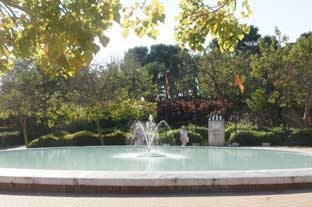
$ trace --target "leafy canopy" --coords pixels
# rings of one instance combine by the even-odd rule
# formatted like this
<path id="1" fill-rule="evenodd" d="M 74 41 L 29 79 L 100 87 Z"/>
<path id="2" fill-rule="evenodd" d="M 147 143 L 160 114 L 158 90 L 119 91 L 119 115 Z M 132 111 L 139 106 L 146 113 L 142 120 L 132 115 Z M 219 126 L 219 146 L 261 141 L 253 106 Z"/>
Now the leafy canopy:
<path id="1" fill-rule="evenodd" d="M 235 47 L 239 40 L 243 39 L 245 33 L 249 33 L 249 29 L 248 25 L 239 23 L 238 19 L 235 15 L 237 4 L 237 0 L 218 0 L 216 5 L 207 5 L 204 0 L 181 0 L 180 7 L 180 13 L 178 17 L 177 16 L 178 24 L 176 27 L 176 39 L 181 42 L 183 46 L 188 45 L 193 50 L 203 51 L 204 47 L 204 44 L 208 35 L 210 35 L 217 38 L 221 51 L 227 50 L 234 51 Z M 252 14 L 247 0 L 242 1 L 241 18 L 247 18 Z"/>
<path id="2" fill-rule="evenodd" d="M 95 43 L 97 39 L 104 48 L 109 42 L 106 32 L 110 30 L 114 23 L 119 24 L 125 37 L 132 31 L 141 38 L 146 35 L 155 39 L 159 33 L 157 26 L 165 20 L 165 7 L 157 0 L 139 0 L 130 5 L 122 5 L 120 0 L 21 0 L 0 0 L 0 71 L 4 71 L 12 67 L 14 58 L 21 58 L 33 60 L 35 64 L 50 76 L 71 76 L 78 70 L 90 64 L 94 56 L 101 47 Z M 218 0 L 216 5 L 206 5 L 204 0 L 180 0 L 180 12 L 176 29 L 176 39 L 194 50 L 202 50 L 207 35 L 217 36 L 221 50 L 227 49 L 232 50 L 240 39 L 248 32 L 248 27 L 244 24 L 240 24 L 234 13 L 236 9 L 236 0 Z M 247 0 L 243 0 L 242 6 L 241 17 L 247 17 L 251 14 Z"/>

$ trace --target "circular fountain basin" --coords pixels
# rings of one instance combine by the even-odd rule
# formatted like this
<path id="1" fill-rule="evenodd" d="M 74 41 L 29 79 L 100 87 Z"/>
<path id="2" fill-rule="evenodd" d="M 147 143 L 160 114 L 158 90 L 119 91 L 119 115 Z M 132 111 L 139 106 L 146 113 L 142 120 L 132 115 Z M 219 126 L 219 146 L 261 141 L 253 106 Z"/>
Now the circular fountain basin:
<path id="1" fill-rule="evenodd" d="M 112 147 L 72 147 L 0 151 L 0 189 L 5 190 L 9 189 L 18 190 L 43 190 L 79 192 L 138 192 L 155 191 L 159 192 L 170 191 L 206 191 L 269 188 L 312 187 L 312 154 L 246 148 L 206 147 L 155 147 L 148 153 L 145 147 L 119 146 Z"/>

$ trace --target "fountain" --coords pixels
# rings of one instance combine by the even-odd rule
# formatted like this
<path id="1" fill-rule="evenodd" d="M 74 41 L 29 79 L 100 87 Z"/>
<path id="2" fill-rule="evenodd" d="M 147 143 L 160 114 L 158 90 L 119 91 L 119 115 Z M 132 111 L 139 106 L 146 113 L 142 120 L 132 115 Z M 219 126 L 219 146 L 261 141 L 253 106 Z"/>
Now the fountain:
<path id="1" fill-rule="evenodd" d="M 171 130 L 167 123 L 164 120 L 160 121 L 157 125 L 154 121 L 152 115 L 149 115 L 148 121 L 144 123 L 140 121 L 135 122 L 132 127 L 133 137 L 135 141 L 134 145 L 143 145 L 145 141 L 145 144 L 148 152 L 138 155 L 138 157 L 164 157 L 167 155 L 160 153 L 156 152 L 152 152 L 151 149 L 153 145 L 159 138 L 159 134 L 160 130 Z M 164 129 L 160 128 L 164 126 Z"/>

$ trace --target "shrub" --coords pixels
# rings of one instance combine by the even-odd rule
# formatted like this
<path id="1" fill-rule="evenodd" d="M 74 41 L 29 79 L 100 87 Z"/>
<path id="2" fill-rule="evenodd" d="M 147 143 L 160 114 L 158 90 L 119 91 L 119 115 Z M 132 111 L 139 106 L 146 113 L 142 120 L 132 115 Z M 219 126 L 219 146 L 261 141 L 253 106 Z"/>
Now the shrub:
<path id="1" fill-rule="evenodd" d="M 11 146 L 20 145 L 24 143 L 22 136 L 21 136 L 19 131 L 14 131 L 10 132 L 0 132 L 0 146 L 2 147 Z"/>
<path id="2" fill-rule="evenodd" d="M 72 144 L 76 146 L 96 146 L 101 144 L 98 135 L 88 131 L 80 131 L 66 136 L 66 139 L 68 139 L 68 141 L 72 141 Z"/>
<path id="3" fill-rule="evenodd" d="M 101 143 L 98 135 L 88 131 L 81 131 L 71 134 L 70 134 L 65 131 L 59 131 L 53 133 L 42 136 L 30 142 L 28 147 L 48 147 L 71 146 L 96 146 L 101 145 Z M 107 134 L 103 134 L 102 137 L 105 145 L 125 145 L 126 143 L 126 134 L 118 130 L 112 133 Z"/>
<path id="4" fill-rule="evenodd" d="M 208 139 L 208 128 L 206 127 L 199 126 L 193 125 L 189 125 L 186 127 L 188 131 L 194 132 L 199 134 L 203 137 L 201 138 Z"/>
<path id="5" fill-rule="evenodd" d="M 28 147 L 32 148 L 43 147 L 56 147 L 65 146 L 69 146 L 72 144 L 69 141 L 63 138 L 61 138 L 57 137 L 52 134 L 48 134 L 40 137 L 36 139 L 35 139 L 29 143 Z"/>
<path id="6" fill-rule="evenodd" d="M 287 143 L 291 145 L 312 145 L 312 128 L 307 128 L 305 129 L 297 129 L 292 132 L 289 136 L 287 140 Z"/>
<path id="7" fill-rule="evenodd" d="M 230 126 L 232 127 L 227 127 L 225 130 L 225 140 L 229 140 L 231 136 L 231 134 L 235 132 L 235 127 L 234 127 Z"/>
<path id="8" fill-rule="evenodd" d="M 312 128 L 308 128 L 304 129 L 298 129 L 294 130 L 290 135 L 290 138 L 305 138 L 312 139 Z"/>
<path id="9" fill-rule="evenodd" d="M 0 128 L 0 133 L 3 132 L 14 132 L 17 130 L 15 128 L 1 127 Z"/>
<path id="10" fill-rule="evenodd" d="M 60 130 L 62 131 L 56 131 L 51 134 L 54 135 L 56 137 L 61 138 L 65 138 L 69 133 L 66 131 Z"/>
<path id="11" fill-rule="evenodd" d="M 174 130 L 171 130 L 167 132 L 165 132 L 159 135 L 159 138 L 160 144 L 180 145 L 181 145 L 180 136 L 180 130 L 178 129 Z M 198 133 L 189 131 L 188 133 L 189 139 L 188 145 L 192 145 L 193 143 L 197 143 L 202 144 L 204 140 L 202 136 L 199 134 Z"/>
<path id="12" fill-rule="evenodd" d="M 258 145 L 262 145 L 262 143 L 267 142 L 271 143 L 273 145 L 280 145 L 282 142 L 284 137 L 280 134 L 278 133 L 261 131 L 249 130 L 240 130 L 235 133 L 232 133 L 230 140 L 231 143 L 236 142 L 243 146 L 249 146 Z"/>
<path id="13" fill-rule="evenodd" d="M 81 119 L 79 119 L 74 121 L 73 121 L 70 123 L 69 124 L 66 128 L 66 130 L 72 133 L 79 131 L 85 131 L 83 130 L 90 131 L 96 131 L 96 127 L 94 123 L 94 122 L 89 121 Z"/>
<path id="14" fill-rule="evenodd" d="M 126 142 L 126 134 L 118 130 L 112 133 L 107 134 L 103 134 L 102 136 L 104 143 L 104 145 L 124 145 L 128 144 Z"/>
<path id="15" fill-rule="evenodd" d="M 100 145 L 100 142 L 97 135 L 87 131 L 82 131 L 71 134 L 65 131 L 58 131 L 53 133 L 42 136 L 30 142 L 28 146 L 29 147 L 33 148 L 38 147 L 51 147 L 70 146 L 75 146 Z"/>

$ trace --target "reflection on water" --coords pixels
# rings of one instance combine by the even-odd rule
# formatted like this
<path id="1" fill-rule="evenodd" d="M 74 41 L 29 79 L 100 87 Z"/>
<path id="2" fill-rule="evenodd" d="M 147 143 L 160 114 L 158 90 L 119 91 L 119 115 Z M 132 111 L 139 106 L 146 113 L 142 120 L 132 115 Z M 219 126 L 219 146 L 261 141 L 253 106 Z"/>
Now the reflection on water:
<path id="1" fill-rule="evenodd" d="M 146 151 L 144 147 L 79 147 L 77 148 L 56 148 L 28 150 L 6 151 L 0 152 L 0 168 L 14 168 L 37 169 L 64 170 L 85 170 L 108 171 L 210 171 L 241 170 L 281 169 L 304 168 L 312 168 L 312 156 L 296 153 L 276 151 L 247 149 L 229 148 L 190 147 L 156 147 L 153 151 L 166 154 L 166 157 L 155 157 L 149 158 L 145 157 L 141 158 L 136 155 Z"/>

